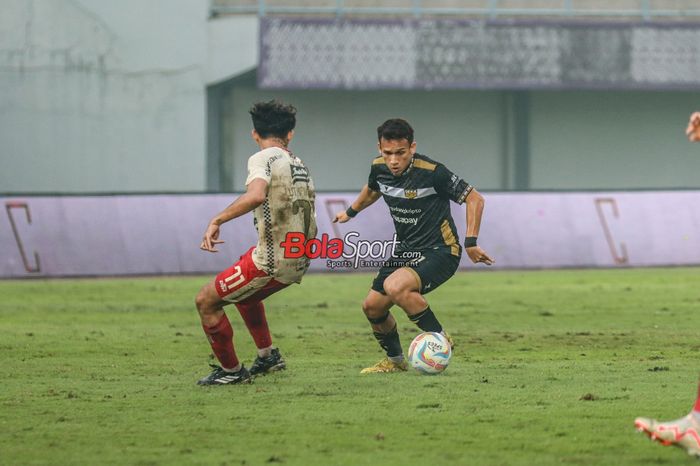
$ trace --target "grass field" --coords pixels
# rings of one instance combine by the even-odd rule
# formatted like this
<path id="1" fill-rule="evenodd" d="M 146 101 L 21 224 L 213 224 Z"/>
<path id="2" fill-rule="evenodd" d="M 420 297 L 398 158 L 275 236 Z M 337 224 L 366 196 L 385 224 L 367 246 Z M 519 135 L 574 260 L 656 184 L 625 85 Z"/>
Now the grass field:
<path id="1" fill-rule="evenodd" d="M 428 297 L 431 305 L 458 345 L 448 371 L 436 377 L 412 373 L 360 376 L 359 369 L 382 358 L 359 306 L 370 284 L 370 275 L 314 275 L 266 301 L 273 335 L 288 363 L 288 371 L 256 379 L 251 386 L 197 387 L 195 381 L 207 373 L 210 352 L 193 307 L 193 296 L 208 277 L 128 279 L 0 281 L 0 465 L 61 464 L 394 465 L 607 465 L 698 464 L 679 449 L 660 447 L 634 431 L 633 417 L 643 415 L 670 419 L 686 414 L 694 400 L 700 360 L 700 269 L 646 269 L 638 270 L 498 272 L 460 273 Z M 235 330 L 238 354 L 249 364 L 254 355 L 254 345 L 234 307 L 228 311 Z M 400 310 L 395 309 L 405 349 L 417 331 Z"/>

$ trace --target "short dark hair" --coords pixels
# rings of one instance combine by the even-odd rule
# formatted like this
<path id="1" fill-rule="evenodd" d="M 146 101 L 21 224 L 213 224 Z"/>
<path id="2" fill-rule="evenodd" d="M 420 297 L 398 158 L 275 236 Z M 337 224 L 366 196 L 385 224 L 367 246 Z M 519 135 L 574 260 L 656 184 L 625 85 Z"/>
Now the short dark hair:
<path id="1" fill-rule="evenodd" d="M 412 144 L 414 139 L 414 131 L 410 124 L 406 120 L 398 118 L 390 119 L 386 121 L 377 128 L 378 139 L 380 142 L 383 137 L 386 140 L 397 140 L 406 139 L 410 145 Z"/>
<path id="2" fill-rule="evenodd" d="M 291 105 L 286 105 L 278 100 L 272 100 L 265 102 L 259 102 L 254 104 L 249 111 L 252 118 L 254 128 L 260 137 L 264 139 L 271 137 L 275 137 L 285 139 L 290 131 L 295 128 L 296 120 L 296 108 Z"/>

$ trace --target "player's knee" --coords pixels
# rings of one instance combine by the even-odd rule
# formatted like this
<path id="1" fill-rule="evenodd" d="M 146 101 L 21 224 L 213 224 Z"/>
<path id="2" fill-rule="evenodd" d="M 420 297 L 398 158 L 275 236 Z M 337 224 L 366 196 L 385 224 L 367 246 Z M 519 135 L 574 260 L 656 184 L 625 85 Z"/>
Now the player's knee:
<path id="1" fill-rule="evenodd" d="M 404 286 L 397 280 L 387 279 L 384 283 L 384 290 L 390 298 L 395 301 L 396 298 L 399 297 L 406 291 Z"/>
<path id="2" fill-rule="evenodd" d="M 204 315 L 208 314 L 211 307 L 211 301 L 208 296 L 204 288 L 198 292 L 195 298 L 195 304 L 198 311 L 200 315 Z"/>
<path id="3" fill-rule="evenodd" d="M 369 318 L 374 318 L 382 316 L 386 311 L 376 302 L 369 297 L 363 301 L 362 305 L 362 309 L 365 315 Z"/>
<path id="4" fill-rule="evenodd" d="M 203 308 L 205 303 L 205 300 L 202 292 L 201 291 L 196 295 L 195 300 L 195 305 L 199 313 L 201 314 Z"/>
<path id="5" fill-rule="evenodd" d="M 367 298 L 363 301 L 362 305 L 362 309 L 363 313 L 367 316 L 370 316 L 371 313 L 373 308 L 371 300 Z"/>

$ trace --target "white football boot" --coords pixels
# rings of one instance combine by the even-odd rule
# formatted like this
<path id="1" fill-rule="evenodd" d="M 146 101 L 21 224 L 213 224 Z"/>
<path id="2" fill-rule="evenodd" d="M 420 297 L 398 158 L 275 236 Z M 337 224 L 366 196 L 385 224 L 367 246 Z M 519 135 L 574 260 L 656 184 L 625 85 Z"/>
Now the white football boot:
<path id="1" fill-rule="evenodd" d="M 700 413 L 692 412 L 684 417 L 673 421 L 661 422 L 653 419 L 641 417 L 635 419 L 635 426 L 639 432 L 645 433 L 651 440 L 656 441 L 665 446 L 673 445 L 685 449 L 688 454 L 693 456 L 700 457 Z"/>

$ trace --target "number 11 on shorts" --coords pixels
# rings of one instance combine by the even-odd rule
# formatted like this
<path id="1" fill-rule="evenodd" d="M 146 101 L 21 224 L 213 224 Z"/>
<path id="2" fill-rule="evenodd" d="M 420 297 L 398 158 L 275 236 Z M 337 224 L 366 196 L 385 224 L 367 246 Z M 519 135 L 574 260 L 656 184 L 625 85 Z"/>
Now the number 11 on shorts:
<path id="1" fill-rule="evenodd" d="M 242 272 L 240 265 L 236 265 L 234 268 L 234 272 L 235 273 L 224 279 L 224 282 L 221 287 L 222 287 L 223 291 L 227 291 L 235 288 L 246 280 Z"/>

